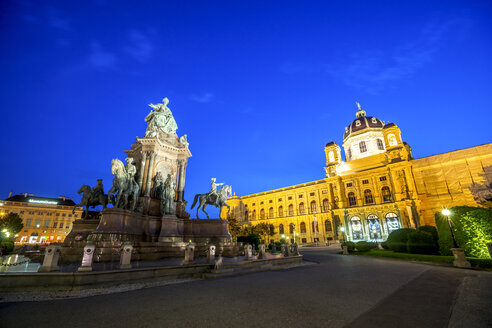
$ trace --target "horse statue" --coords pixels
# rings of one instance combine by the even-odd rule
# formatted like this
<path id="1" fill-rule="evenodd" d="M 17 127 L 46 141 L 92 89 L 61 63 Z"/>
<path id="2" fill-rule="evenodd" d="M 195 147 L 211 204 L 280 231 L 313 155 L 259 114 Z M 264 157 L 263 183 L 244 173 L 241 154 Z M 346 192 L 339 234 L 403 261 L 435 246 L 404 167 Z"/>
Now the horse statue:
<path id="1" fill-rule="evenodd" d="M 137 200 L 139 193 L 139 187 L 137 183 L 133 177 L 132 170 L 128 170 L 123 163 L 118 159 L 113 159 L 111 162 L 111 172 L 114 176 L 112 188 L 108 191 L 108 195 L 115 194 L 116 199 L 115 206 L 116 208 L 120 208 L 127 209 L 127 206 L 133 212 L 137 204 Z M 128 199 L 131 195 L 130 205 Z"/>
<path id="2" fill-rule="evenodd" d="M 223 185 L 217 193 L 219 195 L 214 195 L 210 193 L 202 194 L 196 194 L 191 208 L 192 210 L 199 199 L 199 205 L 197 208 L 197 219 L 199 218 L 198 214 L 200 207 L 207 216 L 208 219 L 209 216 L 205 209 L 207 205 L 214 205 L 215 207 L 219 207 L 220 211 L 223 206 L 229 207 L 227 214 L 231 213 L 230 212 L 230 206 L 226 202 L 228 197 L 232 197 L 232 190 L 231 186 L 227 185 Z"/>
<path id="3" fill-rule="evenodd" d="M 80 194 L 82 193 L 82 198 L 80 203 L 75 205 L 73 209 L 72 214 L 74 214 L 76 207 L 85 206 L 84 217 L 87 218 L 88 216 L 88 212 L 89 208 L 94 208 L 95 206 L 102 205 L 104 210 L 107 208 L 107 204 L 110 203 L 114 204 L 114 200 L 111 194 L 109 197 L 102 193 L 98 193 L 96 197 L 92 191 L 90 186 L 84 184 L 78 191 L 77 193 Z"/>

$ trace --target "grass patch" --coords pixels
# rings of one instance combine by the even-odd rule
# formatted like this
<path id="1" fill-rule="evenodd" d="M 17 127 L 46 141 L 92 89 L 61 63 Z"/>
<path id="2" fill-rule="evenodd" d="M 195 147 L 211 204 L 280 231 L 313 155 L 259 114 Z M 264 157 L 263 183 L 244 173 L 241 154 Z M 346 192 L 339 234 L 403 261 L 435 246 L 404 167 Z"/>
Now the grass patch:
<path id="1" fill-rule="evenodd" d="M 372 250 L 367 252 L 352 252 L 351 254 L 368 256 L 375 257 L 389 258 L 405 260 L 410 261 L 417 261 L 431 263 L 453 265 L 454 256 L 429 255 L 425 254 L 415 254 L 394 252 L 389 250 Z M 472 267 L 477 268 L 492 269 L 492 259 L 481 259 L 477 258 L 467 257 L 467 259 L 470 263 Z"/>

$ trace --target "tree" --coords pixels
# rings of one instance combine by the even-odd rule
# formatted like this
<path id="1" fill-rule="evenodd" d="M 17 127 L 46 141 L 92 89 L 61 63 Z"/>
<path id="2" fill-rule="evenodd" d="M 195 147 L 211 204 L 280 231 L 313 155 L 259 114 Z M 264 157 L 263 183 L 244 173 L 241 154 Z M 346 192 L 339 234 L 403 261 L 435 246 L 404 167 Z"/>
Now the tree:
<path id="1" fill-rule="evenodd" d="M 227 219 L 229 223 L 228 228 L 230 233 L 233 240 L 237 239 L 238 235 L 240 235 L 241 231 L 241 227 L 239 225 L 237 221 L 237 219 L 231 217 Z"/>
<path id="2" fill-rule="evenodd" d="M 266 241 L 266 236 L 269 236 L 271 232 L 271 228 L 270 225 L 264 222 L 262 222 L 255 226 L 254 226 L 256 231 L 255 232 L 261 236 L 262 236 L 264 241 Z"/>
<path id="3" fill-rule="evenodd" d="M 19 232 L 23 229 L 24 225 L 23 226 L 22 220 L 18 214 L 14 213 L 9 213 L 1 218 L 0 221 L 0 229 L 2 232 L 5 228 L 12 238 L 13 237 Z"/>

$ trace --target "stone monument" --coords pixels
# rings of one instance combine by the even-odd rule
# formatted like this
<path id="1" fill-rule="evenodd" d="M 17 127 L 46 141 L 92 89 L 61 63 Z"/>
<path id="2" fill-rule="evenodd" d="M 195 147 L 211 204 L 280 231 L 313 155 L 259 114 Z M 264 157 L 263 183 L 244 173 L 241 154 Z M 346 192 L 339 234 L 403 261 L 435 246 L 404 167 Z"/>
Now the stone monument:
<path id="1" fill-rule="evenodd" d="M 38 272 L 45 272 L 58 271 L 59 269 L 58 262 L 60 255 L 60 246 L 56 245 L 48 245 L 50 246 L 46 247 L 45 254 L 42 266 L 38 268 Z"/>
<path id="2" fill-rule="evenodd" d="M 96 261 L 110 261 L 112 249 L 120 247 L 126 242 L 130 242 L 135 249 L 139 259 L 150 260 L 173 256 L 182 256 L 188 242 L 192 242 L 200 253 L 205 252 L 207 245 L 214 244 L 225 256 L 232 251 L 231 238 L 227 229 L 227 220 L 216 219 L 204 220 L 192 220 L 185 210 L 186 203 L 184 196 L 187 163 L 191 155 L 187 135 L 179 137 L 176 132 L 178 126 L 168 105 L 170 101 L 165 97 L 162 103 L 150 104 L 151 110 L 145 118 L 147 128 L 143 137 L 137 137 L 130 149 L 125 151 L 127 157 L 124 162 L 116 158 L 111 161 L 111 172 L 114 176 L 111 188 L 105 196 L 100 180 L 98 189 L 88 189 L 87 204 L 98 201 L 105 204 L 97 227 L 86 237 L 96 245 Z M 222 206 L 222 194 L 227 198 L 231 186 L 225 186 L 215 194 L 214 202 Z M 69 252 L 66 248 L 83 247 L 82 243 L 74 243 L 72 237 L 72 242 L 65 244 L 64 251 L 68 253 L 82 255 L 82 250 Z M 114 204 L 114 208 L 106 207 L 107 204 Z M 76 235 L 74 231 L 70 235 Z"/>

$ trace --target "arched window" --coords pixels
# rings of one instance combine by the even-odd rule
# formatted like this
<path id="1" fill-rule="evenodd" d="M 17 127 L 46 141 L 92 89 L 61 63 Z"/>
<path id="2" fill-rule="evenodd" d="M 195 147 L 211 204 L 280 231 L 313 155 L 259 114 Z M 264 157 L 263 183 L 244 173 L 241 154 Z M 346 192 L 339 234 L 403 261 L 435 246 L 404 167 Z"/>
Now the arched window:
<path id="1" fill-rule="evenodd" d="M 288 207 L 288 214 L 289 216 L 293 216 L 294 214 L 294 209 L 293 204 L 290 204 Z"/>
<path id="2" fill-rule="evenodd" d="M 248 216 L 249 214 L 248 210 L 245 210 L 244 215 L 245 220 L 248 220 Z"/>
<path id="3" fill-rule="evenodd" d="M 381 188 L 383 200 L 384 202 L 388 202 L 392 201 L 391 197 L 391 193 L 389 187 L 387 186 L 385 186 Z"/>
<path id="4" fill-rule="evenodd" d="M 356 198 L 354 192 L 349 192 L 348 194 L 349 206 L 356 206 L 357 204 Z"/>
<path id="5" fill-rule="evenodd" d="M 310 204 L 311 210 L 312 213 L 316 213 L 317 212 L 317 208 L 316 201 L 312 201 Z"/>
<path id="6" fill-rule="evenodd" d="M 260 219 L 265 219 L 265 211 L 266 210 L 262 209 L 260 211 Z"/>
<path id="7" fill-rule="evenodd" d="M 305 210 L 304 203 L 300 203 L 299 206 L 299 214 L 304 214 L 305 212 Z"/>
<path id="8" fill-rule="evenodd" d="M 279 234 L 284 234 L 284 228 L 283 224 L 280 224 L 279 227 Z"/>
<path id="9" fill-rule="evenodd" d="M 301 233 L 306 233 L 306 224 L 303 222 L 301 222 L 300 227 Z"/>
<path id="10" fill-rule="evenodd" d="M 256 210 L 253 210 L 251 218 L 253 219 L 251 220 L 255 220 L 256 218 Z"/>
<path id="11" fill-rule="evenodd" d="M 294 233 L 294 228 L 295 226 L 292 222 L 289 226 L 289 233 L 292 234 Z"/>
<path id="12" fill-rule="evenodd" d="M 367 151 L 367 149 L 365 141 L 362 141 L 359 143 L 360 153 L 363 153 Z"/>
<path id="13" fill-rule="evenodd" d="M 331 151 L 329 153 L 329 162 L 334 162 L 335 160 L 334 153 L 335 152 Z"/>
<path id="14" fill-rule="evenodd" d="M 377 146 L 379 150 L 384 150 L 384 146 L 382 141 L 381 139 L 377 139 Z"/>
<path id="15" fill-rule="evenodd" d="M 331 221 L 327 219 L 326 221 L 325 219 L 325 231 L 327 232 L 331 232 L 332 230 L 332 226 Z"/>
<path id="16" fill-rule="evenodd" d="M 356 216 L 355 216 L 350 219 L 351 223 L 352 233 L 353 236 L 353 240 L 359 240 L 363 239 L 362 225 L 361 222 L 360 218 Z"/>
<path id="17" fill-rule="evenodd" d="M 323 211 L 325 212 L 329 210 L 329 203 L 328 199 L 323 199 Z"/>
<path id="18" fill-rule="evenodd" d="M 391 212 L 386 214 L 386 222 L 388 230 L 389 233 L 400 228 L 400 226 L 397 214 Z"/>
<path id="19" fill-rule="evenodd" d="M 389 134 L 388 137 L 388 141 L 390 146 L 396 146 L 397 144 L 397 140 L 394 134 Z"/>
<path id="20" fill-rule="evenodd" d="M 364 192 L 365 203 L 368 204 L 372 204 L 374 202 L 371 190 L 367 189 Z"/>
<path id="21" fill-rule="evenodd" d="M 349 146 L 348 153 L 348 159 L 350 160 L 352 156 L 352 152 L 350 147 Z"/>
<path id="22" fill-rule="evenodd" d="M 283 206 L 279 206 L 278 211 L 278 215 L 279 217 L 283 217 Z"/>
<path id="23" fill-rule="evenodd" d="M 270 207 L 269 212 L 269 217 L 267 218 L 273 218 L 274 216 L 274 212 L 273 207 Z"/>

